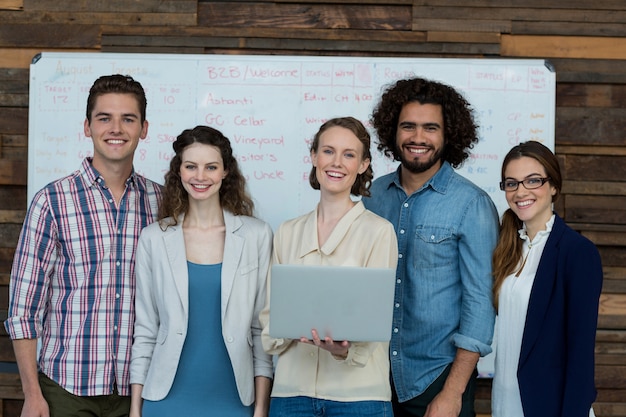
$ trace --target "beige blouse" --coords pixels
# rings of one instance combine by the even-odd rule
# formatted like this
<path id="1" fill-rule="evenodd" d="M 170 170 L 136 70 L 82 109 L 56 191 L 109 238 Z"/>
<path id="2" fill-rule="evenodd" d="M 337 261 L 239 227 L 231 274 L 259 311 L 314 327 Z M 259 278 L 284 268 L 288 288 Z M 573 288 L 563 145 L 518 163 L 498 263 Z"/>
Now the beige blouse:
<path id="1" fill-rule="evenodd" d="M 260 316 L 263 346 L 268 353 L 278 355 L 272 395 L 278 397 L 305 396 L 336 401 L 362 401 L 367 400 L 390 401 L 391 393 L 389 372 L 388 343 L 352 343 L 345 360 L 335 358 L 327 351 L 312 345 L 300 343 L 291 339 L 274 339 L 269 336 L 269 288 L 268 284 L 268 301 Z M 273 263 L 288 264 L 353 266 L 396 268 L 398 253 L 396 236 L 392 224 L 366 209 L 359 201 L 339 222 L 323 246 L 319 247 L 317 236 L 317 210 L 281 224 L 274 238 Z"/>

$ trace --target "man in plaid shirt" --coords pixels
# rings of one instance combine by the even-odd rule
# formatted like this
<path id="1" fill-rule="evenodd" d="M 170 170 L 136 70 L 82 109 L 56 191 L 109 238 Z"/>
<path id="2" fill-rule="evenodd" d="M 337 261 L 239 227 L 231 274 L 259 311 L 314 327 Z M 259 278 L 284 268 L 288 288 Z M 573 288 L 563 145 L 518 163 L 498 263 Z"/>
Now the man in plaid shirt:
<path id="1" fill-rule="evenodd" d="M 5 326 L 12 339 L 25 397 L 22 416 L 126 416 L 130 410 L 129 367 L 134 315 L 135 276 L 134 271 L 135 248 L 141 229 L 156 219 L 161 193 L 160 186 L 134 172 L 133 157 L 139 141 L 147 137 L 146 96 L 141 84 L 128 76 L 112 75 L 98 78 L 89 91 L 84 132 L 93 142 L 93 157 L 86 158 L 77 171 L 46 186 L 36 194 L 29 208 L 17 246 L 11 273 L 9 311 Z M 42 345 L 38 353 L 38 339 Z"/>

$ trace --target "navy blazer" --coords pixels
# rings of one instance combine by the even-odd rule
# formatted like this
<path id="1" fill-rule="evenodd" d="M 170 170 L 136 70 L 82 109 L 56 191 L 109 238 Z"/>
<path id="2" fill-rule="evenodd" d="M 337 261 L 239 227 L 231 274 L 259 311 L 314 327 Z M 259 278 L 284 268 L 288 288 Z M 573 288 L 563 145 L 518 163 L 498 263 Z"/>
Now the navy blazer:
<path id="1" fill-rule="evenodd" d="M 517 373 L 524 415 L 528 417 L 555 417 L 559 416 L 576 417 L 587 417 L 591 406 L 596 397 L 594 378 L 594 353 L 599 301 L 603 276 L 601 261 L 598 250 L 592 242 L 567 226 L 557 214 L 542 255 L 531 292 Z"/>

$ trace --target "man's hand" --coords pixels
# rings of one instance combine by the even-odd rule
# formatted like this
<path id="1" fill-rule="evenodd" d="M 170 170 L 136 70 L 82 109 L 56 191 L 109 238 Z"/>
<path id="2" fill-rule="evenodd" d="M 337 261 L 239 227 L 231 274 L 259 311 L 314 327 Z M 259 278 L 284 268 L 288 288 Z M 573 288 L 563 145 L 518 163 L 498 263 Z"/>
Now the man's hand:
<path id="1" fill-rule="evenodd" d="M 30 397 L 26 397 L 22 408 L 21 417 L 50 417 L 49 409 L 48 405 L 43 396 L 32 396 Z"/>
<path id="2" fill-rule="evenodd" d="M 458 417 L 461 411 L 462 405 L 462 393 L 458 395 L 444 389 L 438 394 L 428 406 L 424 417 Z"/>

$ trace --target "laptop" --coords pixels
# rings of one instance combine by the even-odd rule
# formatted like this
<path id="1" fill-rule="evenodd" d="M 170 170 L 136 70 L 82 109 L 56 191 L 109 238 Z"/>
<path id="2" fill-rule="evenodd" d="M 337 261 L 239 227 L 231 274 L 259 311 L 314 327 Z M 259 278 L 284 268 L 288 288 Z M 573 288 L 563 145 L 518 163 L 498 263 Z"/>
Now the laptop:
<path id="1" fill-rule="evenodd" d="M 297 339 L 304 337 L 311 339 L 311 329 L 316 329 L 322 338 L 328 336 L 337 341 L 389 341 L 391 335 L 396 268 L 375 268 L 340 266 L 321 266 L 276 264 L 272 266 L 270 286 L 270 315 L 269 332 L 271 337 Z"/>

